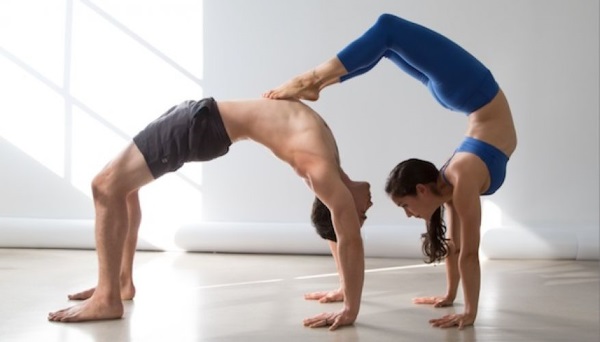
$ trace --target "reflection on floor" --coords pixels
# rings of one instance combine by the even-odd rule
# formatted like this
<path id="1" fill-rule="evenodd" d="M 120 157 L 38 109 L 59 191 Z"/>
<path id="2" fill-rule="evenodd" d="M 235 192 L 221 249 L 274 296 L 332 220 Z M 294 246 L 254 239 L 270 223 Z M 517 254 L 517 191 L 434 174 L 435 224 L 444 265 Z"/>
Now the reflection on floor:
<path id="1" fill-rule="evenodd" d="M 66 300 L 66 295 L 93 286 L 96 280 L 97 264 L 95 251 L 0 249 L 0 341 L 14 342 L 27 341 L 65 342 L 106 341 L 347 341 L 381 342 L 388 341 L 579 341 L 600 341 L 600 309 L 599 262 L 592 261 L 482 261 L 482 292 L 476 325 L 464 330 L 431 328 L 427 320 L 449 313 L 462 311 L 463 303 L 461 291 L 454 307 L 438 309 L 411 304 L 411 297 L 443 294 L 445 290 L 444 265 L 426 266 L 419 260 L 368 258 L 361 312 L 355 325 L 332 332 L 322 329 L 304 328 L 301 323 L 303 318 L 325 311 L 336 311 L 341 304 L 322 304 L 302 299 L 305 292 L 336 289 L 338 281 L 332 259 L 325 256 L 216 254 L 139 252 L 136 258 L 135 278 L 138 291 L 134 301 L 127 302 L 125 316 L 119 320 L 73 324 L 51 323 L 46 320 L 47 313 L 74 304 Z"/>

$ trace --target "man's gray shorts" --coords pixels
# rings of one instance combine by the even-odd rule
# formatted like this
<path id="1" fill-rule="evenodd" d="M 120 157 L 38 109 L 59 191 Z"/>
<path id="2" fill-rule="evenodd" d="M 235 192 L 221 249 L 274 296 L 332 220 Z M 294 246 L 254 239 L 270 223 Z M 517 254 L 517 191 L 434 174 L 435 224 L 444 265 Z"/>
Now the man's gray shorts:
<path id="1" fill-rule="evenodd" d="M 143 155 L 150 170 L 155 179 L 169 172 L 177 171 L 184 163 L 192 161 L 208 161 L 224 155 L 228 152 L 231 141 L 227 133 L 214 98 L 206 98 L 199 101 L 189 100 L 171 108 L 164 114 L 152 122 L 132 139 Z"/>

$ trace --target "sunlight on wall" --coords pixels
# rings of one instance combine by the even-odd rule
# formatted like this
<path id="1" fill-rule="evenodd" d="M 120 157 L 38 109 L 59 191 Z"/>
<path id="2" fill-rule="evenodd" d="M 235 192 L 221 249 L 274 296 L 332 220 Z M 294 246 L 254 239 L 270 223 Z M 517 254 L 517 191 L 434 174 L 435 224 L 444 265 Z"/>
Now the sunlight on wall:
<path id="1" fill-rule="evenodd" d="M 481 259 L 487 259 L 488 257 L 484 251 L 483 240 L 486 233 L 487 232 L 492 229 L 502 227 L 502 211 L 499 206 L 490 200 L 484 199 L 481 204 L 482 212 L 482 219 L 480 231 L 481 242 L 480 243 L 480 249 L 479 254 Z"/>
<path id="2" fill-rule="evenodd" d="M 49 5 L 44 1 L 19 1 L 13 0 L 0 3 L 0 88 L 2 98 L 0 112 L 0 134 L 7 139 L 60 176 L 64 175 L 63 167 L 65 126 L 64 113 L 64 101 L 52 86 L 62 83 L 62 47 L 64 43 L 65 6 L 61 1 L 54 6 Z M 40 11 L 30 11 L 31 5 L 40 5 Z M 15 62 L 21 62 L 20 67 L 15 67 Z"/>
<path id="3" fill-rule="evenodd" d="M 0 91 L 4 94 L 0 109 L 0 134 L 12 144 L 91 198 L 90 182 L 100 169 L 130 142 L 133 136 L 170 107 L 184 100 L 202 98 L 203 56 L 203 2 L 195 0 L 106 0 L 100 1 L 78 0 L 53 1 L 41 0 L 11 0 L 0 3 Z M 145 215 L 140 237 L 160 248 L 173 246 L 173 234 L 181 223 L 200 219 L 202 202 L 201 190 L 202 166 L 186 167 L 186 171 L 171 175 L 142 191 L 142 209 Z M 43 196 L 60 197 L 60 194 L 47 194 L 41 189 Z"/>
<path id="4" fill-rule="evenodd" d="M 487 230 L 491 229 L 501 227 L 503 223 L 502 220 L 502 211 L 499 206 L 492 201 L 488 200 L 482 200 L 482 212 L 481 235 L 483 235 Z"/>

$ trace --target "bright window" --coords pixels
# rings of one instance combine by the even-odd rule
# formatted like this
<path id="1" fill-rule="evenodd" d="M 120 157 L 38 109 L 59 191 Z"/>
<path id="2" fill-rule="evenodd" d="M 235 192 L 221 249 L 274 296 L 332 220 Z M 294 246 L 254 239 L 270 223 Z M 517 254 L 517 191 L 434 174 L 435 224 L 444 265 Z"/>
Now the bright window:
<path id="1" fill-rule="evenodd" d="M 90 182 L 98 171 L 125 146 L 138 131 L 173 105 L 185 100 L 202 98 L 203 58 L 203 2 L 196 0 L 104 0 L 100 1 L 74 0 L 2 0 L 0 7 L 0 135 L 24 153 L 91 198 Z M 181 222 L 200 219 L 202 202 L 201 191 L 202 170 L 199 164 L 163 178 L 140 192 L 144 217 L 140 238 L 160 247 L 171 248 L 172 235 Z"/>

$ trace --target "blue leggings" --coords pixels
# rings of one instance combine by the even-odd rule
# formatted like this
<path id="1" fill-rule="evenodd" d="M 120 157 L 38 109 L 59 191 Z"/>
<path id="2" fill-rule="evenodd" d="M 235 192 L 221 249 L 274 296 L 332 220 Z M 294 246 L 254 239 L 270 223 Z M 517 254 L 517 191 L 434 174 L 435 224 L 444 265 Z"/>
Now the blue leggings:
<path id="1" fill-rule="evenodd" d="M 462 112 L 469 114 L 490 102 L 498 92 L 499 88 L 490 71 L 473 56 L 458 45 L 442 35 L 427 28 L 390 14 L 383 14 L 371 28 L 360 37 L 342 50 L 337 56 L 348 72 L 340 78 L 340 82 L 362 74 L 370 70 L 384 57 L 388 58 L 404 71 L 425 84 L 439 103 L 450 110 Z"/>

